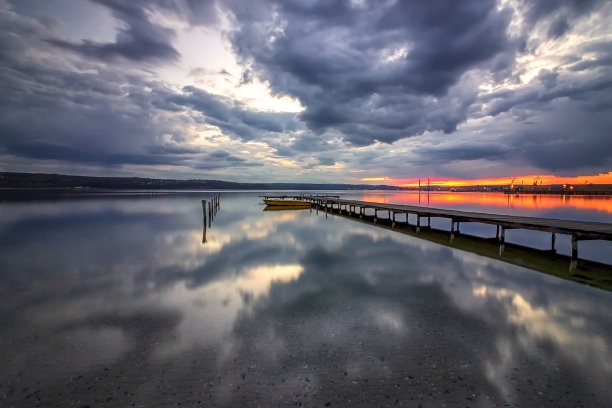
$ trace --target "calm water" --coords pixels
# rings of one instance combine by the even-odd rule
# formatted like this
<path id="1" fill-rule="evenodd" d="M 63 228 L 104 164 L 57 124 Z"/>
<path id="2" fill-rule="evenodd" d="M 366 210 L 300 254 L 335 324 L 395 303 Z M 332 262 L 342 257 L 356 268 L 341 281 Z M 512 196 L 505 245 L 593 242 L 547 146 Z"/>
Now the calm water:
<path id="1" fill-rule="evenodd" d="M 150 198 L 97 198 L 77 200 L 0 203 L 0 406 L 301 406 L 515 406 L 612 406 L 612 293 L 348 219 L 309 210 L 264 212 L 256 193 L 222 193 L 221 208 L 203 237 L 201 200 L 210 196 L 209 192 L 197 195 Z M 572 199 L 560 204 L 547 196 L 539 199 L 499 196 L 431 194 L 429 205 L 438 207 L 612 222 L 611 208 L 607 199 Z M 415 194 L 350 193 L 345 197 L 413 204 L 419 204 Z M 580 252 L 605 261 L 612 244 L 588 246 L 581 242 Z M 550 241 L 536 234 L 508 235 L 508 239 L 533 244 Z M 462 229 L 490 237 L 491 230 L 462 224 Z"/>

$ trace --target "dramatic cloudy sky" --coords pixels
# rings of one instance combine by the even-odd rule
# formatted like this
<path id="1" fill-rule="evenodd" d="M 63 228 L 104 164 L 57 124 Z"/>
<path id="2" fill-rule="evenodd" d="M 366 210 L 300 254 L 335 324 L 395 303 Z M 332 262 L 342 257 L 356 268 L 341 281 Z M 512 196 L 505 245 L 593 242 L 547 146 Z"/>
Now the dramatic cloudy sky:
<path id="1" fill-rule="evenodd" d="M 32 171 L 98 175 L 119 175 L 261 181 L 355 182 L 365 178 L 388 177 L 392 183 L 419 177 L 470 179 L 524 175 L 586 176 L 612 172 L 612 0 L 342 0 L 0 0 L 0 171 Z"/>

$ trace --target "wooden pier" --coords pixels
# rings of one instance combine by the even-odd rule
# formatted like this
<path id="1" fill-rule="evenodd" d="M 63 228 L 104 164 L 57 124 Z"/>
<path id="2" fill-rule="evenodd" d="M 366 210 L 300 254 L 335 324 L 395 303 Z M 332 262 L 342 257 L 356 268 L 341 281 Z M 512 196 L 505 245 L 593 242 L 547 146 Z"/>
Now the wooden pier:
<path id="1" fill-rule="evenodd" d="M 417 233 L 423 228 L 431 228 L 431 218 L 442 218 L 450 220 L 449 230 L 451 241 L 459 231 L 460 223 L 479 223 L 496 225 L 496 238 L 500 245 L 500 252 L 504 250 L 505 236 L 505 231 L 512 229 L 524 229 L 551 232 L 551 251 L 556 252 L 555 246 L 556 234 L 565 234 L 571 236 L 573 261 L 578 258 L 578 240 L 605 240 L 612 241 L 612 224 L 608 223 L 588 222 L 507 215 L 492 214 L 415 206 L 348 200 L 327 196 L 305 196 L 315 207 L 325 209 L 326 211 L 333 210 L 362 218 L 367 216 L 372 218 L 375 224 L 379 218 L 379 212 L 388 213 L 386 218 L 393 228 L 397 223 L 402 222 L 409 225 L 409 215 L 416 214 L 416 223 L 415 228 Z M 425 226 L 421 223 L 424 219 L 428 222 Z"/>

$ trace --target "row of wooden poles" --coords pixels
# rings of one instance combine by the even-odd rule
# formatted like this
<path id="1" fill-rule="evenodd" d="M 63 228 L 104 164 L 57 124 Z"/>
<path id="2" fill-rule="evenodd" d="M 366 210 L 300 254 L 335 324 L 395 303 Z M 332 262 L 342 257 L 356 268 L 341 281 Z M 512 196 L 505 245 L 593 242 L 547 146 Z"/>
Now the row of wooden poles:
<path id="1" fill-rule="evenodd" d="M 207 224 L 210 229 L 213 221 L 217 213 L 220 208 L 220 197 L 221 196 L 217 195 L 208 200 L 202 199 L 203 223 L 203 233 L 202 242 L 203 244 L 207 242 L 206 238 Z"/>
<path id="2" fill-rule="evenodd" d="M 328 206 L 333 212 L 334 208 L 334 204 L 337 206 L 337 211 L 341 213 L 343 211 L 342 206 L 348 215 L 359 215 L 360 219 L 366 216 L 366 211 L 368 207 L 349 204 L 335 203 L 332 201 L 328 204 L 328 200 L 324 198 L 315 201 L 320 205 L 324 206 L 326 217 L 327 217 Z M 373 208 L 369 207 L 370 208 L 374 210 L 373 219 L 373 223 L 377 223 L 378 219 L 378 211 L 388 211 L 388 219 L 391 223 L 393 229 L 398 221 L 395 216 L 398 214 L 405 214 L 405 225 L 411 225 L 408 218 L 410 212 L 401 211 L 397 212 L 390 210 Z M 500 242 L 499 254 L 501 255 L 505 248 L 505 232 L 506 228 L 504 226 L 496 225 L 496 240 Z M 431 216 L 425 216 L 415 213 L 416 219 L 415 231 L 420 233 L 421 225 L 421 218 L 427 218 L 427 228 L 431 228 Z M 459 228 L 460 222 L 450 217 L 451 222 L 450 231 L 450 238 L 452 243 L 455 237 L 455 233 L 460 233 Z M 571 234 L 572 255 L 572 259 L 578 259 L 578 240 L 576 234 Z M 556 252 L 555 246 L 556 236 L 555 232 L 552 232 L 551 239 L 551 251 Z M 357 207 L 359 207 L 359 212 L 357 212 Z M 317 207 L 317 215 L 318 213 L 318 205 Z"/>

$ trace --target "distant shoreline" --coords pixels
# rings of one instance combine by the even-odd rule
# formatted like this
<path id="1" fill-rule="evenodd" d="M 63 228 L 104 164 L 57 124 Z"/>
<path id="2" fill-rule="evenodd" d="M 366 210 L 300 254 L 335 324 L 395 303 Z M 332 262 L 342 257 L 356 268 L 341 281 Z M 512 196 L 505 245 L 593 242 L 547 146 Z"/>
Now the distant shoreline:
<path id="1" fill-rule="evenodd" d="M 135 177 L 103 177 L 37 173 L 0 172 L 0 191 L 12 190 L 66 193 L 83 193 L 87 192 L 96 193 L 106 190 L 157 191 L 163 190 L 172 191 L 211 190 L 259 190 L 263 191 L 294 190 L 302 191 L 331 190 L 349 191 L 353 190 L 366 191 L 419 191 L 423 193 L 439 191 L 452 192 L 495 192 L 513 195 L 536 195 L 540 194 L 553 195 L 612 195 L 612 185 L 606 184 L 562 185 L 518 185 L 511 188 L 507 185 L 497 185 L 487 186 L 479 185 L 455 187 L 436 186 L 404 187 L 385 185 L 353 184 L 337 183 L 246 183 L 207 179 L 159 179 Z"/>
<path id="2" fill-rule="evenodd" d="M 0 172 L 0 188 L 7 189 L 70 189 L 83 190 L 87 189 L 140 190 L 309 190 L 380 190 L 403 191 L 411 190 L 410 188 L 384 185 L 350 184 L 337 183 L 247 183 L 231 182 L 219 180 L 197 179 L 180 180 L 176 179 L 158 179 L 134 177 L 103 177 L 34 173 L 22 173 Z"/>

